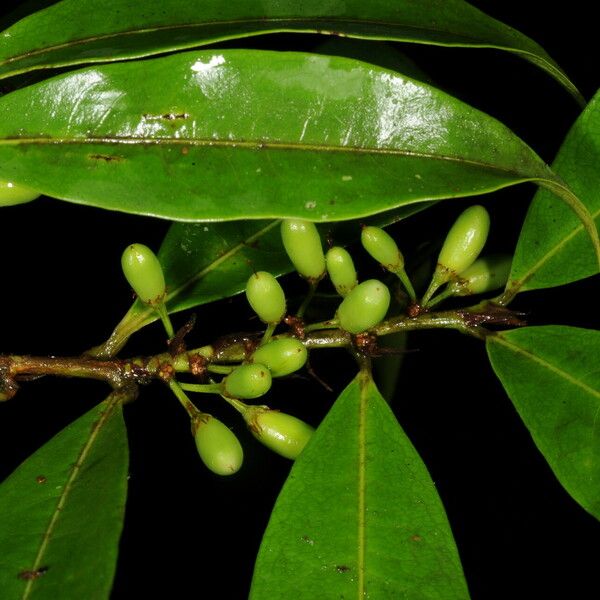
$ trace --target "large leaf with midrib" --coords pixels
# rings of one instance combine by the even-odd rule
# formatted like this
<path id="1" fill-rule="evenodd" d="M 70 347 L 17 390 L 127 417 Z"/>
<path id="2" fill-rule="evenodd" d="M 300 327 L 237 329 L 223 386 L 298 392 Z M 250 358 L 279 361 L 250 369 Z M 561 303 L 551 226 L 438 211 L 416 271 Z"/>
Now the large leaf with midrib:
<path id="1" fill-rule="evenodd" d="M 447 46 L 503 49 L 522 57 L 548 72 L 581 102 L 581 95 L 561 69 L 538 44 L 519 32 L 490 17 L 462 0 L 396 0 L 392 2 L 385 0 L 304 0 L 300 2 L 292 0 L 234 0 L 226 2 L 219 0 L 164 0 L 139 3 L 128 0 L 64 0 L 15 24 L 4 33 L 0 50 L 0 78 L 33 69 L 139 57 L 162 52 L 199 46 L 223 40 L 277 32 L 319 33 Z"/>
<path id="2" fill-rule="evenodd" d="M 301 217 L 315 221 L 332 221 L 361 217 L 405 205 L 429 200 L 479 194 L 524 181 L 535 181 L 569 197 L 560 181 L 531 149 L 501 123 L 434 88 L 385 69 L 350 59 L 305 54 L 231 50 L 214 53 L 197 51 L 160 59 L 90 68 L 48 80 L 0 98 L 0 178 L 25 184 L 50 196 L 110 209 L 182 220 L 229 220 L 247 218 Z"/>
<path id="3" fill-rule="evenodd" d="M 262 542 L 255 569 L 250 596 L 251 600 L 334 598 L 403 598 L 427 600 L 465 600 L 469 596 L 451 531 L 442 505 L 425 466 L 367 373 L 360 373 L 340 396 L 294 465 L 277 501 Z"/>

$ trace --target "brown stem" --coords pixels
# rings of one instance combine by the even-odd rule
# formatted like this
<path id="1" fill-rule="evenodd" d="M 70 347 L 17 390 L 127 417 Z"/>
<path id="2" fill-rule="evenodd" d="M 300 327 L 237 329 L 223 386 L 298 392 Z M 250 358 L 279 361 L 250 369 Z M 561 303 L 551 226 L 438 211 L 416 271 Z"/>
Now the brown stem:
<path id="1" fill-rule="evenodd" d="M 23 356 L 2 356 L 0 360 L 0 367 L 5 375 L 12 378 L 18 378 L 22 375 L 54 375 L 105 380 L 114 383 L 117 388 L 121 375 L 120 370 L 117 366 L 117 361 L 99 361 L 76 357 L 45 357 Z"/>
<path id="2" fill-rule="evenodd" d="M 93 379 L 106 381 L 115 389 L 123 389 L 137 383 L 142 383 L 148 380 L 152 375 L 146 367 L 148 362 L 141 359 L 101 361 L 82 357 L 42 357 L 11 355 L 1 355 L 0 360 L 0 401 L 13 397 L 18 389 L 17 381 L 33 376 L 49 375 Z"/>
<path id="3" fill-rule="evenodd" d="M 139 357 L 128 359 L 97 360 L 86 356 L 66 357 L 0 356 L 0 401 L 13 397 L 18 388 L 17 382 L 31 376 L 51 375 L 94 379 L 106 381 L 116 390 L 131 384 L 142 384 L 154 379 L 171 380 L 177 371 L 200 375 L 205 373 L 209 364 L 236 364 L 248 359 L 260 341 L 260 334 L 244 334 L 220 339 L 215 344 L 180 353 L 173 357 L 169 351 L 152 357 Z M 308 349 L 331 348 L 343 348 L 369 356 L 377 356 L 376 337 L 403 331 L 444 328 L 457 330 L 461 333 L 483 339 L 492 332 L 482 327 L 486 325 L 519 326 L 523 324 L 517 313 L 489 302 L 465 309 L 436 312 L 421 312 L 413 316 L 403 315 L 393 317 L 381 323 L 370 332 L 354 336 L 340 329 L 326 329 L 307 332 L 302 340 Z"/>

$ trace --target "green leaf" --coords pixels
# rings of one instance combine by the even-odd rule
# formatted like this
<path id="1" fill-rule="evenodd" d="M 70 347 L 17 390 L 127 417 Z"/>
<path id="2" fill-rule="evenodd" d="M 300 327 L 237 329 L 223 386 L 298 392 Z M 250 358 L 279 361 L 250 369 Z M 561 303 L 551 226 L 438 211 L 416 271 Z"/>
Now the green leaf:
<path id="1" fill-rule="evenodd" d="M 224 50 L 217 53 L 195 52 L 142 62 L 107 65 L 63 75 L 0 97 L 0 176 L 58 198 L 111 209 L 181 220 L 231 220 L 249 218 L 299 217 L 315 221 L 333 221 L 362 217 L 411 203 L 484 193 L 525 181 L 535 181 L 556 191 L 585 220 L 590 218 L 569 191 L 532 150 L 502 124 L 434 88 L 380 68 L 349 59 L 297 53 Z M 597 239 L 596 228 L 585 222 Z"/>
<path id="2" fill-rule="evenodd" d="M 491 364 L 537 445 L 562 485 L 579 504 L 596 517 L 600 519 L 600 370 L 598 360 L 600 352 L 600 332 L 563 326 L 526 327 L 487 337 L 487 347 Z"/>
<path id="3" fill-rule="evenodd" d="M 524 291 L 563 285 L 598 273 L 598 268 L 593 251 L 589 246 L 586 233 L 580 222 L 556 197 L 544 190 L 539 190 L 535 197 L 527 215 L 516 250 L 507 295 L 510 298 L 519 291 Z M 598 92 L 570 130 L 553 164 L 553 170 L 560 175 L 587 207 L 595 220 L 596 226 L 600 228 L 600 95 Z"/>
<path id="4" fill-rule="evenodd" d="M 108 599 L 116 565 L 119 539 L 123 523 L 127 487 L 128 449 L 121 407 L 125 394 L 114 392 L 102 403 L 68 426 L 21 465 L 0 487 L 0 588 L 4 599 L 9 600 L 73 598 L 91 600 Z"/>
<path id="5" fill-rule="evenodd" d="M 374 598 L 464 599 L 469 597 L 456 549 L 443 507 L 425 467 L 386 403 L 367 374 L 361 372 L 343 392 L 293 467 L 275 506 L 258 555 L 250 596 L 252 600 L 283 598 Z"/>
<path id="6" fill-rule="evenodd" d="M 397 0 L 391 3 L 386 0 L 338 0 L 331 2 L 304 0 L 300 3 L 289 0 L 237 0 L 233 2 L 222 2 L 218 0 L 168 0 L 140 5 L 126 0 L 64 0 L 19 22 L 4 32 L 0 56 L 0 78 L 33 69 L 134 58 L 226 40 L 268 33 L 287 32 L 322 33 L 362 38 L 451 46 L 500 49 L 517 54 L 546 71 L 563 85 L 578 101 L 582 101 L 581 95 L 560 68 L 537 43 L 517 31 L 491 18 L 462 0 L 420 0 L 416 2 Z"/>

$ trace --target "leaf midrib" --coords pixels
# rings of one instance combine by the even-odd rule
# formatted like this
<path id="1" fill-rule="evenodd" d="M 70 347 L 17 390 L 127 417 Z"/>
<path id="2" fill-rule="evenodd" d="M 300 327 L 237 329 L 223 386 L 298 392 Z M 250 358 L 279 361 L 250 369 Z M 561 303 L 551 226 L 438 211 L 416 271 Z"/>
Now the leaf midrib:
<path id="1" fill-rule="evenodd" d="M 357 596 L 358 600 L 363 600 L 366 596 L 365 586 L 366 552 L 366 429 L 368 394 L 367 387 L 370 382 L 370 374 L 364 370 L 359 375 L 359 406 L 358 439 L 358 518 L 357 563 Z"/>
<path id="2" fill-rule="evenodd" d="M 217 140 L 205 138 L 185 138 L 179 137 L 143 138 L 131 136 L 106 136 L 79 138 L 53 137 L 41 137 L 8 137 L 0 138 L 0 145 L 10 146 L 21 145 L 96 145 L 100 144 L 115 145 L 119 144 L 132 145 L 163 145 L 192 146 L 215 148 L 240 148 L 260 151 L 272 149 L 277 150 L 290 150 L 306 152 L 340 153 L 355 154 L 400 156 L 404 157 L 460 163 L 481 169 L 516 175 L 527 180 L 534 179 L 547 180 L 551 181 L 550 177 L 543 177 L 538 174 L 524 174 L 514 169 L 458 156 L 420 152 L 395 148 L 385 148 L 346 146 L 335 146 L 323 144 L 301 144 L 290 142 L 280 142 L 256 140 L 252 141 L 244 140 Z"/>
<path id="3" fill-rule="evenodd" d="M 529 51 L 509 46 L 495 45 L 464 33 L 457 33 L 453 30 L 433 27 L 421 27 L 394 21 L 387 21 L 372 19 L 346 18 L 334 16 L 322 16 L 317 18 L 291 17 L 275 17 L 223 20 L 217 20 L 140 28 L 82 38 L 33 50 L 1 60 L 0 67 L 28 58 L 79 45 L 126 36 L 140 35 L 154 32 L 206 28 L 217 26 L 227 27 L 237 25 L 291 23 L 298 23 L 317 24 L 323 22 L 357 25 L 372 25 L 380 27 L 396 27 L 417 32 L 431 32 L 452 35 L 464 40 L 464 44 L 471 43 L 480 47 L 491 47 L 526 54 L 542 60 L 549 65 L 554 66 L 547 58 Z M 437 43 L 413 40 L 408 40 L 429 45 L 463 45 L 459 42 Z M 317 31 L 318 27 L 305 27 L 309 31 Z M 263 33 L 274 33 L 279 31 L 273 29 Z M 280 32 L 287 32 L 284 27 Z M 402 39 L 401 35 L 394 39 Z M 298 28 L 291 31 L 297 32 Z"/>
<path id="4" fill-rule="evenodd" d="M 82 469 L 83 465 L 101 430 L 113 413 L 114 409 L 121 400 L 121 395 L 114 391 L 105 402 L 106 406 L 100 417 L 94 424 L 70 472 L 51 517 L 47 527 L 43 534 L 41 543 L 35 558 L 33 566 L 31 570 L 35 572 L 41 567 L 42 561 L 51 539 L 52 535 L 61 515 L 73 486 Z M 22 595 L 22 600 L 26 600 L 30 597 L 35 579 L 29 579 Z"/>
<path id="5" fill-rule="evenodd" d="M 580 388 L 594 397 L 600 402 L 600 391 L 596 390 L 572 376 L 572 375 L 556 366 L 547 360 L 542 358 L 523 348 L 517 344 L 509 340 L 501 333 L 496 334 L 488 337 L 489 342 L 496 342 L 504 345 L 514 352 L 522 355 L 533 362 L 535 362 L 572 384 Z"/>
<path id="6" fill-rule="evenodd" d="M 522 276 L 511 285 L 511 290 L 515 289 L 515 293 L 519 291 L 535 273 L 577 235 L 584 232 L 584 226 L 580 224 L 549 251 L 534 265 Z M 590 215 L 594 221 L 600 216 L 600 208 Z"/>

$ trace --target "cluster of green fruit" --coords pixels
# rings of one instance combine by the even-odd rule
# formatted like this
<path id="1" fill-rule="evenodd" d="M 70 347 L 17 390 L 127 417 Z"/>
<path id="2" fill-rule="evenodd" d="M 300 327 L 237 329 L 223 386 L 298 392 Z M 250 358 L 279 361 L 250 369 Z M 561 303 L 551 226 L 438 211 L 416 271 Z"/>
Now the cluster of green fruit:
<path id="1" fill-rule="evenodd" d="M 267 394 L 272 384 L 272 378 L 286 376 L 302 368 L 307 361 L 307 350 L 300 340 L 292 337 L 283 337 L 271 340 L 264 339 L 262 343 L 243 364 L 231 367 L 229 373 L 219 382 L 206 386 L 205 391 L 219 394 L 240 412 L 254 436 L 273 451 L 289 459 L 296 459 L 314 432 L 312 427 L 293 416 L 262 406 L 247 405 L 241 401 L 255 399 Z M 191 409 L 192 429 L 200 457 L 208 468 L 219 475 L 229 475 L 238 471 L 243 461 L 243 449 L 235 434 L 222 422 L 210 414 Z M 162 316 L 166 315 L 165 301 L 166 291 L 164 275 L 158 258 L 146 245 L 132 244 L 125 249 L 122 258 L 122 268 L 126 278 L 141 301 L 152 307 Z M 283 291 L 275 278 L 268 274 L 257 273 L 249 278 L 247 294 L 251 304 L 258 307 L 258 316 L 269 325 L 278 324 L 285 315 L 286 303 Z"/>
<path id="2" fill-rule="evenodd" d="M 328 274 L 336 290 L 343 299 L 336 312 L 336 317 L 330 321 L 349 333 L 357 334 L 370 329 L 383 320 L 389 308 L 390 302 L 390 293 L 388 287 L 380 281 L 372 279 L 359 284 L 355 267 L 351 256 L 344 248 L 336 246 L 329 249 L 326 256 L 323 252 L 320 236 L 315 225 L 310 222 L 299 220 L 283 220 L 281 227 L 281 234 L 284 247 L 297 272 L 314 286 Z"/>
<path id="3" fill-rule="evenodd" d="M 374 226 L 363 226 L 361 234 L 361 241 L 364 248 L 384 269 L 397 276 L 414 304 L 425 310 L 450 296 L 465 296 L 484 293 L 498 289 L 505 285 L 509 275 L 511 264 L 511 257 L 507 255 L 494 255 L 478 258 L 488 238 L 490 222 L 489 214 L 484 207 L 477 205 L 464 210 L 449 230 L 439 255 L 429 288 L 419 301 L 406 271 L 404 258 L 395 241 L 385 230 Z M 298 272 L 313 284 L 321 280 L 327 273 L 336 291 L 343 299 L 332 322 L 351 334 L 358 334 L 373 328 L 385 318 L 390 304 L 390 291 L 384 283 L 373 278 L 359 284 L 353 260 L 348 251 L 338 246 L 331 247 L 324 256 L 318 231 L 313 223 L 297 220 L 287 220 L 282 223 L 282 240 L 287 253 Z M 446 289 L 437 296 L 433 295 L 446 283 Z"/>
<path id="4" fill-rule="evenodd" d="M 429 286 L 422 299 L 421 304 L 430 307 L 448 296 L 465 296 L 489 292 L 504 287 L 509 277 L 512 260 L 510 256 L 502 254 L 478 258 L 487 240 L 490 226 L 489 214 L 483 206 L 475 205 L 462 212 L 449 231 L 439 254 L 436 267 Z M 448 284 L 446 290 L 436 298 L 433 297 L 436 291 L 444 284 Z"/>
<path id="5" fill-rule="evenodd" d="M 266 327 L 262 341 L 245 362 L 231 366 L 221 365 L 222 380 L 205 386 L 169 383 L 178 395 L 184 394 L 183 389 L 219 394 L 240 412 L 255 437 L 280 455 L 293 459 L 299 455 L 313 433 L 313 428 L 297 418 L 264 406 L 251 406 L 242 401 L 260 398 L 270 390 L 273 378 L 287 376 L 301 369 L 307 361 L 307 349 L 299 338 L 288 335 L 272 338 L 275 329 L 288 314 L 285 293 L 276 278 L 266 271 L 257 271 L 249 277 L 246 287 L 246 300 Z M 362 227 L 361 240 L 364 249 L 386 270 L 397 276 L 414 304 L 426 310 L 448 296 L 463 296 L 490 291 L 505 285 L 510 269 L 510 256 L 495 256 L 478 259 L 489 232 L 489 215 L 482 206 L 472 206 L 463 212 L 452 226 L 443 245 L 428 289 L 419 302 L 404 266 L 404 258 L 393 238 L 381 228 L 370 226 Z M 309 282 L 312 291 L 327 274 L 342 300 L 327 327 L 334 326 L 354 335 L 369 331 L 383 321 L 389 309 L 391 294 L 386 284 L 376 278 L 359 283 L 352 257 L 343 247 L 334 246 L 325 253 L 315 224 L 303 220 L 291 219 L 281 222 L 281 235 L 284 248 L 298 273 Z M 223 475 L 234 473 L 242 466 L 243 451 L 238 439 L 228 427 L 211 415 L 199 411 L 190 403 L 184 402 L 192 420 L 192 428 L 199 453 L 205 464 L 214 472 Z M 165 305 L 166 291 L 164 276 L 158 259 L 148 247 L 134 243 L 126 249 L 122 258 L 123 272 L 141 301 L 154 308 L 161 318 L 170 337 L 173 332 Z M 447 289 L 434 296 L 444 284 Z"/>

